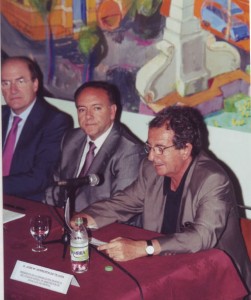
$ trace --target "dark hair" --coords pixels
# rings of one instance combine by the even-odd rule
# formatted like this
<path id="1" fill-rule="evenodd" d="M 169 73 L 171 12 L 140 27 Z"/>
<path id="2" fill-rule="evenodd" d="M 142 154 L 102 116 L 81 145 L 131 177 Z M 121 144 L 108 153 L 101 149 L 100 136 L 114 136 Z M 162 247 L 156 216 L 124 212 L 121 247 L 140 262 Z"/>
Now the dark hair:
<path id="1" fill-rule="evenodd" d="M 79 87 L 76 91 L 74 95 L 74 100 L 76 101 L 81 92 L 88 88 L 100 89 L 104 90 L 107 94 L 110 102 L 112 104 L 117 104 L 117 100 L 118 102 L 120 99 L 120 94 L 116 86 L 111 83 L 103 81 L 88 81 L 90 82 L 86 82 Z"/>
<path id="2" fill-rule="evenodd" d="M 171 106 L 164 109 L 158 113 L 154 119 L 149 122 L 149 128 L 159 128 L 165 126 L 167 130 L 171 130 L 174 132 L 173 143 L 176 149 L 180 149 L 185 148 L 187 142 L 193 146 L 192 151 L 192 157 L 195 157 L 200 151 L 203 145 L 203 141 L 202 132 L 206 129 L 202 114 L 196 109 L 191 107 L 185 106 Z"/>
<path id="3" fill-rule="evenodd" d="M 2 68 L 5 64 L 6 63 L 12 61 L 16 61 L 16 60 L 24 62 L 27 66 L 29 70 L 31 75 L 31 79 L 34 81 L 36 79 L 40 80 L 40 72 L 41 72 L 37 63 L 28 57 L 22 56 L 12 56 L 14 57 L 9 57 L 4 59 L 2 63 Z"/>
<path id="4" fill-rule="evenodd" d="M 20 61 L 26 64 L 28 69 L 29 69 L 32 81 L 34 81 L 36 78 L 38 81 L 38 89 L 37 93 L 38 95 L 42 95 L 43 93 L 43 75 L 39 66 L 35 60 L 34 62 L 31 58 L 24 56 L 15 56 L 11 57 L 8 57 L 3 60 L 2 65 L 2 69 L 4 65 L 9 62 Z"/>

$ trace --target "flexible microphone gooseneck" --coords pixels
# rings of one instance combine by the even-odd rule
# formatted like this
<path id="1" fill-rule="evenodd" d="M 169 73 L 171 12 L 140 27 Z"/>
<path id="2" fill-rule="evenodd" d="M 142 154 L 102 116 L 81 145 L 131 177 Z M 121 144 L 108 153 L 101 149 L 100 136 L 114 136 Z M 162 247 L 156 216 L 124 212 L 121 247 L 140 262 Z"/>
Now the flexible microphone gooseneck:
<path id="1" fill-rule="evenodd" d="M 89 244 L 91 247 L 92 248 L 98 253 L 106 259 L 108 260 L 117 267 L 123 272 L 127 275 L 135 282 L 138 287 L 140 294 L 140 299 L 143 300 L 144 300 L 143 292 L 140 284 L 136 278 L 128 271 L 124 268 L 118 263 L 111 258 L 109 256 L 102 252 L 97 249 L 97 247 L 91 244 Z"/>
<path id="2" fill-rule="evenodd" d="M 64 245 L 63 252 L 63 258 L 65 258 L 66 252 L 70 239 L 70 234 L 71 232 L 66 221 L 66 217 L 65 216 L 67 203 L 71 204 L 71 199 L 74 195 L 76 188 L 82 185 L 86 185 L 95 186 L 99 184 L 100 182 L 100 178 L 98 175 L 94 174 L 90 174 L 90 175 L 83 177 L 76 178 L 57 181 L 54 182 L 53 189 L 54 191 L 57 187 L 61 188 L 60 187 L 64 188 L 68 191 L 67 192 L 64 203 L 64 219 L 56 209 L 56 202 L 54 198 L 54 192 L 52 192 L 53 201 L 55 205 L 53 208 L 48 205 L 47 206 L 53 216 L 57 221 L 59 224 L 63 226 L 64 230 L 64 232 L 61 238 L 59 239 L 45 242 L 46 244 L 53 243 L 61 243 Z M 69 219 L 70 218 L 70 214 L 71 208 L 70 207 L 68 211 L 69 215 Z M 46 200 L 44 202 L 48 204 Z"/>
<path id="3" fill-rule="evenodd" d="M 79 177 L 75 178 L 62 180 L 56 181 L 54 183 L 55 186 L 70 187 L 77 187 L 81 185 L 85 185 L 96 186 L 100 183 L 100 177 L 96 174 L 90 174 L 88 175 L 83 177 Z"/>

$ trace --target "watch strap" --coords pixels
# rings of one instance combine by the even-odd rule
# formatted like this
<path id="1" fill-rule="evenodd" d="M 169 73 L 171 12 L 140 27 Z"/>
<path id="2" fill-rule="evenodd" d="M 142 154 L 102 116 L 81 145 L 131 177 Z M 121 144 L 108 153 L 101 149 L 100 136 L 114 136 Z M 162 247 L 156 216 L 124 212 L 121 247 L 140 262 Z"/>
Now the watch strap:
<path id="1" fill-rule="evenodd" d="M 147 241 L 147 246 L 153 246 L 152 240 L 147 240 L 146 243 Z"/>
<path id="2" fill-rule="evenodd" d="M 153 256 L 153 255 L 154 251 L 153 245 L 152 240 L 146 240 L 147 246 L 146 248 L 151 247 L 153 250 L 152 249 L 153 252 L 151 253 L 150 253 L 147 251 L 146 251 L 148 256 Z"/>

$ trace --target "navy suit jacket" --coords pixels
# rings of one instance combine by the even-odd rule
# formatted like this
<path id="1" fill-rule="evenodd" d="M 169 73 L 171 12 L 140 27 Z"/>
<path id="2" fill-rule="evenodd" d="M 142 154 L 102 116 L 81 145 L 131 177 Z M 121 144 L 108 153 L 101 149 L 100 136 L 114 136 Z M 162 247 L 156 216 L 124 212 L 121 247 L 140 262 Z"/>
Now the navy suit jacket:
<path id="1" fill-rule="evenodd" d="M 101 174 L 102 180 L 100 185 L 96 186 L 83 185 L 76 189 L 75 196 L 75 204 L 73 208 L 77 211 L 84 209 L 92 203 L 108 198 L 114 193 L 125 188 L 137 178 L 139 166 L 142 159 L 145 155 L 143 144 L 136 138 L 120 123 L 114 123 L 113 128 L 106 139 L 93 161 L 88 172 L 90 174 Z M 60 163 L 57 170 L 54 175 L 54 181 L 73 178 L 77 177 L 77 174 L 81 159 L 87 140 L 87 136 L 82 129 L 78 128 L 70 131 L 65 136 L 62 143 L 62 155 Z M 46 199 L 47 203 L 53 205 L 55 204 L 62 205 L 65 197 L 64 188 L 57 188 L 52 186 L 46 190 Z"/>
<path id="2" fill-rule="evenodd" d="M 15 149 L 13 157 L 9 176 L 3 177 L 3 193 L 37 201 L 41 201 L 44 197 L 45 189 L 49 186 L 54 169 L 60 158 L 60 143 L 65 132 L 73 126 L 72 118 L 51 105 L 42 98 L 37 100 L 30 113 L 25 123 Z M 10 113 L 10 108 L 5 104 L 2 108 L 2 138 L 3 144 L 6 137 L 7 130 Z"/>

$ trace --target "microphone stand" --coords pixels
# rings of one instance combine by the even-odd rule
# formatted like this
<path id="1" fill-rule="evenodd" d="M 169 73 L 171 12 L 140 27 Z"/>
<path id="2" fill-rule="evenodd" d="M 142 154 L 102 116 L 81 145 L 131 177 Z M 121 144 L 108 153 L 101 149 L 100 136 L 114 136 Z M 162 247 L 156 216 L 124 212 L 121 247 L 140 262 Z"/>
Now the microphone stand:
<path id="1" fill-rule="evenodd" d="M 67 248 L 70 243 L 70 230 L 66 222 L 66 217 L 68 217 L 68 220 L 70 220 L 70 216 L 72 215 L 73 209 L 73 204 L 75 201 L 75 195 L 76 187 L 68 186 L 70 187 L 64 187 L 66 190 L 66 196 L 64 200 L 64 215 L 63 226 L 64 230 L 61 238 L 60 239 L 48 241 L 44 242 L 44 244 L 63 243 L 63 253 L 62 257 L 64 260 L 67 250 Z M 68 216 L 65 215 L 68 213 Z M 61 215 L 60 218 L 62 218 Z M 68 207 L 68 212 L 67 210 Z"/>
<path id="2" fill-rule="evenodd" d="M 62 236 L 61 239 L 60 239 L 44 242 L 44 244 L 61 243 L 62 243 L 64 247 L 63 250 L 63 256 L 62 258 L 64 259 L 66 254 L 67 248 L 70 243 L 70 236 L 71 230 L 68 225 L 66 221 L 67 218 L 69 222 L 70 220 L 71 215 L 73 214 L 75 201 L 75 193 L 77 188 L 82 184 L 87 183 L 91 186 L 95 186 L 102 183 L 103 181 L 103 177 L 101 177 L 95 174 L 91 174 L 86 177 L 80 178 L 79 177 L 75 184 L 73 184 L 76 179 L 68 181 L 72 181 L 72 184 L 67 185 L 67 180 L 61 182 L 61 183 L 60 187 L 66 189 L 66 193 L 64 193 L 64 216 L 63 225 L 64 231 Z M 55 210 L 59 217 L 59 215 L 56 209 Z M 62 218 L 60 215 L 60 219 L 62 220 Z"/>

